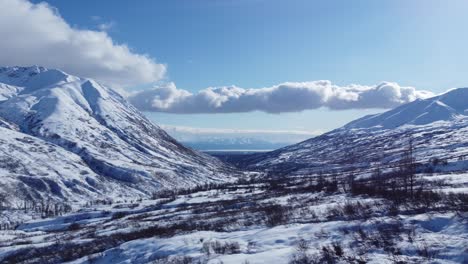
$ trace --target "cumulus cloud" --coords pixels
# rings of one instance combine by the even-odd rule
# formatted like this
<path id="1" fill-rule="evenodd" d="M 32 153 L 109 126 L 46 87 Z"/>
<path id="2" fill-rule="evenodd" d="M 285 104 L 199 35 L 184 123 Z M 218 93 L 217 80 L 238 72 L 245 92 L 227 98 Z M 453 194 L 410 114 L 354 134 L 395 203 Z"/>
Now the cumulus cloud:
<path id="1" fill-rule="evenodd" d="M 323 81 L 307 82 L 289 82 L 265 88 L 255 89 L 246 89 L 234 86 L 209 88 L 193 93 L 178 88 L 172 83 L 149 90 L 139 92 L 129 96 L 130 101 L 141 110 L 146 111 L 176 113 L 186 114 L 195 113 L 226 113 L 260 111 L 269 113 L 296 112 L 324 107 L 332 110 L 386 108 L 390 108 L 419 99 L 427 98 L 433 95 L 430 91 L 418 90 L 412 87 L 405 87 L 392 82 L 383 82 L 377 85 L 371 86 L 356 85 L 340 86 L 334 85 L 329 81 Z"/>
<path id="2" fill-rule="evenodd" d="M 153 82 L 159 80 L 164 76 L 166 69 L 165 65 L 157 63 L 147 55 L 135 53 L 124 44 L 116 44 L 108 34 L 104 31 L 110 27 L 106 25 L 98 31 L 78 29 L 71 26 L 62 18 L 54 8 L 45 3 L 33 4 L 25 0 L 0 0 L 0 34 L 3 38 L 0 42 L 0 65 L 16 65 L 20 66 L 39 65 L 54 68 L 59 68 L 72 74 L 96 79 L 108 85 L 116 85 L 120 87 Z"/>

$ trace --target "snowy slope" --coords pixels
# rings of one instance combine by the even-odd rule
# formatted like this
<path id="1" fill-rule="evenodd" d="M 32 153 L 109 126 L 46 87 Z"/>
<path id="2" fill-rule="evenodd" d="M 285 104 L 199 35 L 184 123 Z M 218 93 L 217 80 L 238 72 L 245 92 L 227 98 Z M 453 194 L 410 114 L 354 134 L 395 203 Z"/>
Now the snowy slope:
<path id="1" fill-rule="evenodd" d="M 268 170 L 280 175 L 285 174 L 307 174 L 313 171 L 326 171 L 369 167 L 370 164 L 379 164 L 383 167 L 395 165 L 401 158 L 411 136 L 414 142 L 416 161 L 426 165 L 431 158 L 447 159 L 451 168 L 463 170 L 468 169 L 467 159 L 468 155 L 468 88 L 461 88 L 433 98 L 412 102 L 381 114 L 365 117 L 352 122 L 343 127 L 297 144 L 282 148 L 272 152 L 248 156 L 238 165 L 257 170 Z"/>
<path id="2" fill-rule="evenodd" d="M 7 195 L 7 206 L 15 206 L 25 200 L 36 201 L 49 197 L 73 201 L 78 201 L 92 198 L 97 199 L 107 195 L 111 196 L 125 191 L 118 182 L 99 175 L 90 170 L 79 156 L 56 145 L 28 135 L 11 129 L 0 127 L 0 190 Z"/>
<path id="3" fill-rule="evenodd" d="M 120 188 L 96 188 L 92 192 L 110 194 L 117 192 L 120 195 L 137 195 L 148 194 L 163 186 L 191 186 L 202 183 L 231 180 L 236 172 L 216 159 L 184 147 L 151 122 L 116 92 L 91 80 L 69 75 L 59 70 L 53 70 L 35 66 L 33 67 L 12 67 L 0 68 L 0 116 L 5 120 L 4 124 L 14 124 L 20 132 L 26 134 L 39 144 L 51 144 L 61 148 L 63 159 L 70 163 L 82 163 L 83 168 L 70 174 L 80 178 L 78 171 L 85 169 L 91 173 L 87 176 L 94 182 L 103 183 L 103 179 L 117 183 Z M 23 136 L 15 135 L 11 130 L 2 129 L 1 133 L 6 144 L 19 145 L 14 138 Z M 43 176 L 57 183 L 60 177 L 68 177 L 59 165 L 56 173 Z M 28 177 L 39 177 L 41 173 L 33 171 L 27 173 Z M 51 163 L 63 164 L 55 157 L 51 157 Z M 12 156 L 6 152 L 1 157 L 8 158 Z M 61 186 L 61 189 L 74 189 L 69 186 Z M 27 168 L 32 167 L 35 163 L 28 163 Z M 4 136 L 13 133 L 11 138 Z"/>
<path id="4" fill-rule="evenodd" d="M 356 120 L 346 125 L 345 128 L 371 128 L 369 127 L 394 128 L 406 125 L 424 125 L 439 121 L 447 121 L 454 120 L 468 116 L 468 88 L 458 88 L 450 91 L 441 95 L 423 100 L 419 99 L 411 103 L 406 104 L 389 111 L 379 114 L 367 116 Z"/>

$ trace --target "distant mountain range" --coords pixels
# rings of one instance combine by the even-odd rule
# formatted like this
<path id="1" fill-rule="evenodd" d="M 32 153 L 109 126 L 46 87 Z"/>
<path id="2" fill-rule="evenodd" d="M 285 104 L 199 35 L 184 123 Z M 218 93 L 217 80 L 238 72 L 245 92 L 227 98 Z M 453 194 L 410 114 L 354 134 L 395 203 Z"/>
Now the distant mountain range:
<path id="1" fill-rule="evenodd" d="M 214 137 L 212 138 L 208 138 L 197 141 L 182 141 L 181 143 L 191 148 L 203 151 L 243 151 L 241 150 L 258 151 L 273 150 L 289 145 L 288 143 L 274 142 L 253 138 L 245 137 L 223 138 Z"/>
<path id="2" fill-rule="evenodd" d="M 203 183 L 226 181 L 233 180 L 238 173 L 230 167 L 210 156 L 193 150 L 180 144 L 148 119 L 116 92 L 92 80 L 69 75 L 63 71 L 34 66 L 35 67 L 4 67 L 0 69 L 0 191 L 15 199 L 29 200 L 50 199 L 72 201 L 83 201 L 91 199 L 110 197 L 130 197 L 147 196 L 162 187 L 185 187 Z"/>
<path id="3" fill-rule="evenodd" d="M 203 151 L 212 150 L 225 150 L 229 151 L 234 150 L 240 151 L 243 150 L 262 151 L 275 149 L 300 142 L 319 134 L 319 131 L 306 131 L 284 130 L 259 130 L 227 129 L 205 128 L 182 127 L 180 126 L 160 125 L 166 132 L 185 145 L 195 149 Z"/>

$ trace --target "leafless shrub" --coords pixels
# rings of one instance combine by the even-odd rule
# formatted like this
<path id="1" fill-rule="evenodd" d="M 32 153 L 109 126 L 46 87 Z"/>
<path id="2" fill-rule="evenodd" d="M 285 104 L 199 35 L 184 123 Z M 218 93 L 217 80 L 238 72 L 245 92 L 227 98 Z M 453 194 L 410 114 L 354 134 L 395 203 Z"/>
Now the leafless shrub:
<path id="1" fill-rule="evenodd" d="M 197 261 L 193 258 L 188 256 L 170 256 L 166 257 L 163 257 L 153 261 L 152 264 L 199 264 L 203 263 L 201 261 Z"/>
<path id="2" fill-rule="evenodd" d="M 336 256 L 339 257 L 343 257 L 344 254 L 343 249 L 340 243 L 338 242 L 334 242 L 333 244 L 332 242 L 332 247 Z"/>
<path id="3" fill-rule="evenodd" d="M 212 254 L 218 254 L 222 255 L 233 254 L 238 254 L 241 252 L 239 243 L 235 241 L 229 241 L 223 242 L 216 240 L 214 241 L 206 241 L 203 243 L 201 251 L 206 255 L 209 256 Z"/>
<path id="4" fill-rule="evenodd" d="M 265 216 L 266 218 L 266 222 L 265 220 L 266 225 L 271 227 L 288 223 L 289 217 L 289 208 L 285 206 L 277 204 L 269 204 L 271 205 L 267 205 L 262 208 Z"/>
<path id="5" fill-rule="evenodd" d="M 322 249 L 320 259 L 321 263 L 323 263 L 332 264 L 337 263 L 337 257 L 334 252 L 330 247 L 324 246 Z"/>
<path id="6" fill-rule="evenodd" d="M 429 260 L 436 258 L 438 256 L 439 252 L 438 250 L 434 249 L 427 245 L 425 242 L 418 246 L 417 245 L 416 251 L 419 256 L 426 258 Z"/>
<path id="7" fill-rule="evenodd" d="M 112 216 L 112 220 L 114 220 L 122 218 L 128 215 L 128 213 L 123 211 L 119 211 L 121 212 L 115 212 Z"/>
<path id="8" fill-rule="evenodd" d="M 289 264 L 314 264 L 319 263 L 318 260 L 317 256 L 313 255 L 309 253 L 310 247 L 310 242 L 302 238 L 298 240 L 298 241 L 295 248 L 295 253 L 292 254 L 290 259 Z"/>
<path id="9" fill-rule="evenodd" d="M 73 223 L 69 225 L 68 228 L 69 231 L 76 231 L 80 229 L 81 229 L 81 225 L 78 223 Z"/>

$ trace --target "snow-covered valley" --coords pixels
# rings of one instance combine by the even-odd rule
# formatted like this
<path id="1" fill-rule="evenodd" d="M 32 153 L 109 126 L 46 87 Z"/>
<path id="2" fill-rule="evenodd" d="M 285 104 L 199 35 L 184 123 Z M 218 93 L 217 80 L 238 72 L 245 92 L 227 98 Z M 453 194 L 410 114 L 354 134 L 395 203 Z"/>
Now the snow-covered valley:
<path id="1" fill-rule="evenodd" d="M 115 91 L 92 80 L 69 75 L 62 71 L 36 67 L 0 67 L 0 263 L 245 263 L 286 263 L 290 264 L 331 263 L 466 263 L 468 259 L 468 88 L 460 88 L 435 97 L 406 104 L 384 113 L 361 118 L 343 127 L 294 145 L 264 153 L 238 156 L 227 164 L 213 157 L 183 146 L 150 121 Z"/>
<path id="2" fill-rule="evenodd" d="M 466 193 L 449 194 L 454 186 L 468 187 L 467 173 L 459 174 L 417 174 L 418 183 L 424 190 L 416 200 L 402 197 L 386 198 L 380 194 L 360 193 L 356 184 L 354 191 L 344 184 L 331 180 L 317 181 L 317 177 L 302 177 L 278 180 L 253 179 L 236 183 L 204 186 L 189 190 L 168 190 L 157 193 L 152 199 L 119 201 L 111 204 L 92 205 L 76 212 L 55 218 L 34 220 L 20 225 L 14 230 L 1 231 L 0 256 L 4 263 L 224 263 L 326 263 L 461 263 L 467 259 L 468 225 L 466 214 L 468 197 Z M 465 179 L 462 184 L 458 179 Z"/>

